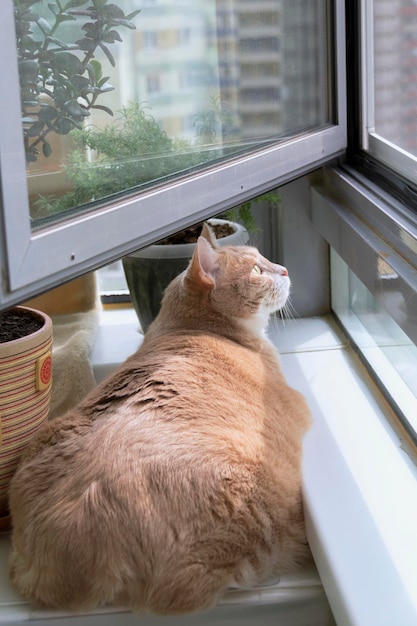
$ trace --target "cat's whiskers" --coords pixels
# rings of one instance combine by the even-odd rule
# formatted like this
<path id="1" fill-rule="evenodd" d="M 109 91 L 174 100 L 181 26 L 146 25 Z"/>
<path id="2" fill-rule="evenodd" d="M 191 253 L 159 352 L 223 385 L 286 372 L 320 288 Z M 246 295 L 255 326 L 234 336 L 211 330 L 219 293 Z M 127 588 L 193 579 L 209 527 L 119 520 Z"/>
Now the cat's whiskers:
<path id="1" fill-rule="evenodd" d="M 290 299 L 291 298 L 288 298 L 283 308 L 283 310 L 287 318 L 290 322 L 296 323 L 299 318 L 299 316 L 297 312 Z"/>
<path id="2" fill-rule="evenodd" d="M 273 315 L 271 315 L 270 322 L 270 327 L 274 329 L 274 330 L 285 331 L 289 325 L 293 325 L 298 323 L 298 316 L 296 310 L 292 304 L 289 298 L 288 298 L 284 305 Z"/>
<path id="3" fill-rule="evenodd" d="M 298 316 L 296 311 L 289 299 L 288 299 L 284 306 L 280 310 L 278 313 L 281 320 L 281 328 L 285 329 L 290 326 L 298 325 Z"/>
<path id="4" fill-rule="evenodd" d="M 282 310 L 283 307 L 285 307 L 286 297 L 286 292 L 279 286 L 274 288 L 272 292 L 267 293 L 263 301 L 264 306 L 268 309 L 274 312 L 278 310 Z"/>

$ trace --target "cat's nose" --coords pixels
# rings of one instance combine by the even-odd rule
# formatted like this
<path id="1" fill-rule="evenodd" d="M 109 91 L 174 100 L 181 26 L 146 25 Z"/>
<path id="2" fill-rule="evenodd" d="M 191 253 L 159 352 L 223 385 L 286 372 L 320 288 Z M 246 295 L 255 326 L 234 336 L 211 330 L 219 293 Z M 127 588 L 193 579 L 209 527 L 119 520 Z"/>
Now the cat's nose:
<path id="1" fill-rule="evenodd" d="M 289 274 L 287 268 L 281 265 L 274 263 L 273 263 L 271 268 L 274 273 L 279 275 L 282 276 L 289 276 Z"/>

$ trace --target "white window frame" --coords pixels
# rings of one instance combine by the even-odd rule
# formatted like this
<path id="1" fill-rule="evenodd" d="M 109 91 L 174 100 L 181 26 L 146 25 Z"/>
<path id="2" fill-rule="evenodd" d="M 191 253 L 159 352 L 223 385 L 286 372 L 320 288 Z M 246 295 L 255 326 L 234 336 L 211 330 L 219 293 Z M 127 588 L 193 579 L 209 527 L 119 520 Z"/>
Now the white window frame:
<path id="1" fill-rule="evenodd" d="M 345 33 L 344 0 L 334 0 L 335 25 L 336 85 L 336 124 L 283 141 L 202 171 L 125 198 L 106 201 L 100 209 L 51 227 L 32 232 L 30 226 L 24 150 L 21 126 L 17 58 L 11 53 L 15 48 L 13 0 L 3 0 L 0 4 L 0 75 L 3 82 L 0 92 L 0 109 L 4 122 L 0 128 L 1 196 L 3 221 L 0 225 L 0 262 L 2 270 L 2 279 L 0 287 L 0 307 L 10 305 L 118 258 L 188 224 L 198 221 L 283 183 L 317 167 L 343 152 L 346 146 Z"/>
<path id="2" fill-rule="evenodd" d="M 361 107 L 362 123 L 361 144 L 363 149 L 367 151 L 379 161 L 414 183 L 417 183 L 417 158 L 413 155 L 377 133 L 375 129 L 374 67 L 374 27 L 373 20 L 374 0 L 361 0 L 360 20 L 361 46 Z"/>

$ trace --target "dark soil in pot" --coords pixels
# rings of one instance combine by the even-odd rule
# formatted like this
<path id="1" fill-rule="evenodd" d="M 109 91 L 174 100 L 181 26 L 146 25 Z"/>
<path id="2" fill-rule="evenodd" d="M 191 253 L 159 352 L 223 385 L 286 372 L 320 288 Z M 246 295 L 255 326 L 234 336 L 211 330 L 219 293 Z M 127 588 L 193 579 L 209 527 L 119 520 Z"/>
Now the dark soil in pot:
<path id="1" fill-rule="evenodd" d="M 22 338 L 35 332 L 43 326 L 44 322 L 41 317 L 37 317 L 29 311 L 25 311 L 16 309 L 12 309 L 6 311 L 0 312 L 0 343 L 4 343 Z"/>
<path id="2" fill-rule="evenodd" d="M 167 245 L 191 243 L 196 243 L 202 229 L 203 223 L 199 223 L 174 234 L 157 242 L 160 245 Z M 224 224 L 211 224 L 211 228 L 215 235 L 216 239 L 220 239 L 226 236 L 233 234 L 234 230 L 229 223 Z"/>

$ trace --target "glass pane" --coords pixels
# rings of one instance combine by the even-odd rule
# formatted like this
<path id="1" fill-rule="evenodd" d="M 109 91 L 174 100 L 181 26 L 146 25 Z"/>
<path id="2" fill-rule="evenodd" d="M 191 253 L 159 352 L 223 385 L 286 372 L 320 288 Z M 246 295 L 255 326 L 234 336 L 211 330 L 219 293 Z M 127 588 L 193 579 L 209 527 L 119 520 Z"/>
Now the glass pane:
<path id="1" fill-rule="evenodd" d="M 260 148 L 284 138 L 326 125 L 331 121 L 328 92 L 328 20 L 326 0 L 148 0 L 77 0 L 55 1 L 14 0 L 15 9 L 23 123 L 32 229 L 98 206 L 100 201 L 206 167 L 227 158 Z"/>
<path id="2" fill-rule="evenodd" d="M 373 0 L 374 60 L 374 132 L 412 155 L 417 156 L 417 108 L 416 91 L 417 69 L 417 3 L 413 0 Z"/>
<path id="3" fill-rule="evenodd" d="M 121 296 L 128 296 L 128 288 L 123 270 L 122 261 L 118 260 L 97 270 L 98 289 L 101 297 L 110 295 Z"/>
<path id="4" fill-rule="evenodd" d="M 375 297 L 341 258 L 332 249 L 331 254 L 332 299 L 333 309 L 365 360 L 403 417 L 406 428 L 414 441 L 417 441 L 417 347 L 388 313 L 382 301 L 388 297 L 404 310 L 404 316 L 410 315 L 409 309 L 410 293 L 400 293 L 397 275 L 383 257 L 378 258 L 378 280 L 386 284 L 381 289 L 381 297 Z"/>

